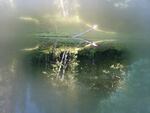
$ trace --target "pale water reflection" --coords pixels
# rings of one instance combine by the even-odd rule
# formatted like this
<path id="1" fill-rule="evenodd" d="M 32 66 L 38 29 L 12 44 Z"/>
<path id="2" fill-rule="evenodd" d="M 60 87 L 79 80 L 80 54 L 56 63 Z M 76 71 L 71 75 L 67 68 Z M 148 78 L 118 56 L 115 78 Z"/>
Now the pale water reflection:
<path id="1" fill-rule="evenodd" d="M 149 113 L 150 111 L 150 87 L 149 89 L 150 84 L 149 80 L 150 78 L 149 73 L 150 75 L 150 68 L 149 70 L 150 64 L 150 63 L 149 59 L 141 59 L 137 61 L 130 66 L 130 70 L 128 71 L 128 75 L 125 80 L 121 87 L 114 93 L 110 96 L 110 98 L 103 101 L 99 103 L 99 108 L 97 113 L 109 113 L 111 110 L 111 113 Z"/>
<path id="2" fill-rule="evenodd" d="M 45 76 L 41 75 L 42 69 L 37 69 L 29 65 L 22 65 L 17 66 L 15 71 L 13 73 L 5 69 L 1 69 L 0 73 L 1 75 L 1 79 L 0 106 L 1 113 L 110 113 L 108 112 L 117 113 L 132 113 L 134 112 L 139 113 L 143 112 L 144 113 L 150 113 L 150 95 L 149 97 L 150 92 L 149 87 L 150 83 L 149 81 L 150 77 L 149 75 L 150 71 L 149 66 L 150 68 L 150 62 L 148 58 L 140 58 L 132 63 L 132 64 L 128 66 L 127 74 L 123 78 L 119 83 L 118 88 L 112 91 L 106 90 L 92 90 L 88 88 L 90 86 L 83 80 L 79 80 L 81 81 L 74 83 L 75 87 L 68 87 L 70 86 L 64 87 L 65 86 L 59 87 L 53 86 Z M 82 72 L 82 74 L 86 74 L 88 77 L 88 74 Z M 94 72 L 88 73 L 93 74 Z M 90 81 L 86 78 L 89 83 Z"/>

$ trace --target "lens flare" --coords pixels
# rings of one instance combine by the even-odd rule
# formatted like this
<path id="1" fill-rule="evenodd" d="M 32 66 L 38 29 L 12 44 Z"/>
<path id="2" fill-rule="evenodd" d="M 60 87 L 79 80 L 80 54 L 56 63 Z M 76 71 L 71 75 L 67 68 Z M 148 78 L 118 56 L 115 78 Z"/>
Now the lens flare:
<path id="1" fill-rule="evenodd" d="M 60 0 L 60 4 L 62 11 L 63 16 L 66 17 L 67 16 L 67 12 L 64 6 L 64 0 Z"/>
<path id="2" fill-rule="evenodd" d="M 93 25 L 92 29 L 93 28 L 95 31 L 98 27 L 98 25 Z"/>
<path id="3" fill-rule="evenodd" d="M 55 0 L 54 3 L 56 7 L 58 10 L 58 12 L 61 16 L 66 17 L 76 16 L 78 11 L 77 8 L 78 10 L 79 5 L 77 1 L 78 0 Z"/>
<path id="4" fill-rule="evenodd" d="M 9 0 L 10 4 L 10 5 L 12 8 L 15 7 L 14 0 Z"/>
<path id="5" fill-rule="evenodd" d="M 96 31 L 108 34 L 116 34 L 116 32 L 108 31 L 103 30 L 98 28 L 98 25 L 96 25 L 84 24 L 88 27 L 91 28 Z"/>

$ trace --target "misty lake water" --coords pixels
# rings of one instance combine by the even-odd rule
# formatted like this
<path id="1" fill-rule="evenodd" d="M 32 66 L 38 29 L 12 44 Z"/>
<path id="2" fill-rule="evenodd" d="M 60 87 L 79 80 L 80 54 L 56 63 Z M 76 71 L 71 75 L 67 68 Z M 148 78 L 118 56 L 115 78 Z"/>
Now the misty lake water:
<path id="1" fill-rule="evenodd" d="M 0 86 L 1 90 L 0 95 L 0 109 L 1 113 L 110 113 L 108 112 L 115 113 L 132 113 L 134 112 L 139 113 L 143 112 L 144 113 L 150 113 L 150 87 L 149 89 L 150 83 L 149 81 L 150 77 L 149 75 L 150 71 L 150 59 L 143 57 L 141 57 L 131 63 L 131 64 L 127 65 L 127 69 L 121 73 L 116 71 L 112 71 L 109 66 L 114 64 L 114 68 L 119 62 L 108 63 L 104 65 L 102 63 L 96 65 L 92 65 L 92 68 L 88 63 L 88 67 L 85 62 L 82 64 L 83 72 L 82 70 L 78 72 L 78 76 L 81 76 L 74 82 L 69 84 L 67 87 L 62 85 L 57 86 L 51 84 L 49 79 L 42 73 L 42 69 L 36 68 L 31 65 L 29 61 L 21 61 L 21 59 L 13 59 L 11 66 L 0 69 Z M 119 74 L 122 74 L 122 76 L 114 89 L 112 85 L 105 86 L 108 88 L 100 87 L 102 85 L 90 87 L 91 82 L 97 84 L 97 80 L 92 78 L 94 76 L 104 74 L 100 71 L 104 70 L 105 76 L 109 70 L 111 76 Z M 99 78 L 103 81 L 107 81 L 107 79 Z M 107 82 L 106 85 L 111 83 Z M 99 87 L 98 89 L 95 88 Z M 92 79 L 92 81 L 89 80 Z"/>
<path id="2" fill-rule="evenodd" d="M 150 56 L 149 52 L 150 44 L 150 24 L 150 4 L 149 0 L 115 0 L 43 0 L 45 1 L 37 0 L 0 0 L 0 15 L 1 13 L 0 22 L 0 113 L 150 113 Z M 30 58 L 26 54 L 25 50 L 29 50 L 36 49 L 40 43 L 36 41 L 40 33 L 42 38 L 48 37 L 47 34 L 52 36 L 59 41 L 61 40 L 57 37 L 67 38 L 68 41 L 70 37 L 84 35 L 80 41 L 87 42 L 94 45 L 92 41 L 96 42 L 99 41 L 101 50 L 103 42 L 111 41 L 106 46 L 110 47 L 114 40 L 118 45 L 122 45 L 129 50 L 131 54 L 121 59 L 122 54 L 120 48 L 117 52 L 113 50 L 103 52 L 103 53 L 94 54 L 95 59 L 88 59 L 87 56 L 93 56 L 87 52 L 83 58 L 76 59 L 72 64 L 77 63 L 78 65 L 65 72 L 69 75 L 68 80 L 58 81 L 49 75 L 53 75 L 55 70 L 49 70 L 49 67 L 39 63 L 44 61 L 42 57 L 38 63 L 37 58 Z M 39 53 L 36 57 L 40 58 Z M 66 1 L 63 4 L 62 1 Z"/>

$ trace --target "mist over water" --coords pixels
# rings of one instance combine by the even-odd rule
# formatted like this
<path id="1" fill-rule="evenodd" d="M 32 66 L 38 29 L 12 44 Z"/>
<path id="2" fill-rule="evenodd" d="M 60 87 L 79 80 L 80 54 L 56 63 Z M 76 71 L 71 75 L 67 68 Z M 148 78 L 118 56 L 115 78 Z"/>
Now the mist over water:
<path id="1" fill-rule="evenodd" d="M 150 8 L 149 5 L 150 5 L 149 1 L 145 0 L 144 1 L 134 0 L 128 0 L 128 2 L 122 1 L 104 0 L 99 1 L 97 0 L 91 1 L 84 0 L 80 2 L 82 3 L 81 7 L 81 14 L 86 20 L 98 23 L 100 26 L 105 28 L 106 29 L 110 29 L 118 32 L 129 33 L 137 33 L 148 32 L 149 30 L 149 26 L 146 24 L 149 23 L 150 18 L 149 9 Z M 85 7 L 82 7 L 83 6 Z"/>
<path id="2" fill-rule="evenodd" d="M 38 44 L 33 37 L 35 33 L 44 32 L 50 32 L 57 29 L 56 25 L 62 23 L 58 20 L 63 18 L 56 15 L 61 13 L 56 1 L 52 0 L 0 0 L 0 72 L 0 113 L 72 113 L 128 113 L 138 112 L 149 113 L 150 111 L 149 104 L 150 106 L 150 81 L 149 83 L 150 65 L 149 53 L 150 41 L 150 1 L 148 0 L 83 0 L 64 0 L 69 2 L 70 13 L 76 14 L 84 22 L 93 25 L 98 25 L 99 28 L 105 31 L 115 32 L 117 34 L 113 35 L 100 33 L 96 36 L 91 34 L 87 37 L 91 40 L 96 40 L 96 41 L 108 39 L 109 40 L 115 40 L 118 42 L 123 43 L 130 52 L 132 57 L 126 75 L 120 83 L 117 89 L 106 96 L 106 94 L 102 92 L 94 92 L 87 90 L 85 84 L 81 84 L 74 89 L 56 88 L 50 85 L 48 80 L 39 74 L 41 69 L 36 69 L 30 65 L 27 60 L 24 65 L 22 49 L 36 46 Z M 69 28 L 64 32 L 70 32 L 71 25 L 76 25 L 73 23 L 67 26 L 65 22 L 59 27 L 63 29 L 63 25 Z M 94 67 L 91 69 L 99 69 L 99 67 Z M 72 7 L 77 8 L 73 11 Z M 72 5 L 77 2 L 76 6 Z M 80 24 L 83 28 L 84 24 Z M 83 79 L 82 83 L 86 83 Z M 95 72 L 99 74 L 99 71 Z"/>
<path id="3" fill-rule="evenodd" d="M 91 24 L 96 24 L 103 30 L 113 31 L 117 33 L 118 33 L 118 35 L 112 37 L 116 37 L 120 40 L 125 40 L 130 41 L 135 40 L 143 43 L 142 45 L 149 40 L 150 33 L 149 32 L 150 15 L 149 11 L 150 9 L 150 2 L 147 0 L 140 1 L 140 0 L 115 1 L 111 0 L 93 0 L 95 1 L 87 0 L 81 0 L 83 1 L 78 0 L 77 3 L 78 3 L 77 12 L 80 18 L 85 21 Z M 46 23 L 42 25 L 43 20 L 42 22 L 40 19 L 47 15 L 54 15 L 59 12 L 59 4 L 57 8 L 56 1 L 56 3 L 52 0 L 47 0 L 43 1 L 37 0 L 25 0 L 27 1 L 19 0 L 1 0 L 0 3 L 0 10 L 1 14 L 0 23 L 1 24 L 0 28 L 1 35 L 0 33 L 1 39 L 0 37 L 1 42 L 3 41 L 8 42 L 14 39 L 15 38 L 20 37 L 20 34 L 24 33 L 24 35 L 28 35 L 34 32 L 39 32 L 44 26 L 48 26 L 47 23 Z M 101 39 L 105 38 L 107 38 L 100 35 L 97 40 Z M 72 4 L 76 0 L 72 0 L 68 3 Z M 18 38 L 22 40 L 24 38 Z M 42 24 L 38 24 L 38 22 L 40 23 Z M 26 18 L 21 18 L 24 17 Z"/>
<path id="4" fill-rule="evenodd" d="M 110 97 L 110 99 L 100 102 L 99 107 L 100 105 L 98 112 L 107 113 L 111 111 L 113 113 L 118 113 L 135 112 L 144 112 L 148 113 L 150 111 L 149 104 L 149 92 L 150 94 L 149 85 L 149 59 L 142 59 L 136 62 L 131 65 L 129 70 L 128 75 L 121 87 Z"/>

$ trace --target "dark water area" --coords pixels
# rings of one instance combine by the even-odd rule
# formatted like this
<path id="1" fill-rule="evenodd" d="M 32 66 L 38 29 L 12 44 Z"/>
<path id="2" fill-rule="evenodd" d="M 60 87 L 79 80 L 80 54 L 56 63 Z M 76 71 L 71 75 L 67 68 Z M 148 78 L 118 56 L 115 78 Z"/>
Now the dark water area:
<path id="1" fill-rule="evenodd" d="M 2 80 L 5 81 L 9 80 L 7 83 L 3 83 L 4 85 L 2 91 L 7 87 L 6 91 L 1 97 L 5 104 L 0 108 L 7 111 L 4 112 L 21 113 L 47 113 L 51 112 L 52 113 L 85 113 L 96 112 L 99 105 L 100 101 L 107 99 L 112 93 L 116 88 L 116 86 L 119 82 L 119 80 L 114 80 L 116 75 L 117 74 L 121 74 L 125 77 L 124 71 L 118 66 L 122 64 L 115 63 L 114 67 L 109 67 L 117 61 L 112 62 L 114 63 L 103 64 L 99 62 L 101 64 L 93 64 L 90 66 L 91 63 L 89 59 L 82 60 L 78 67 L 78 73 L 73 73 L 76 75 L 76 79 L 73 79 L 68 82 L 68 85 L 61 83 L 56 82 L 52 80 L 42 73 L 43 69 L 40 67 L 31 65 L 31 62 L 26 59 L 23 62 L 18 59 L 14 61 L 15 68 L 12 65 L 10 72 L 5 73 L 8 78 Z M 118 83 L 113 83 L 114 81 L 118 81 Z M 7 88 L 9 85 L 10 89 Z M 114 75 L 110 74 L 114 73 Z M 53 72 L 48 72 L 51 73 Z"/>
<path id="2" fill-rule="evenodd" d="M 23 61 L 22 57 L 18 57 L 17 59 L 13 59 L 11 66 L 1 69 L 1 103 L 0 109 L 2 113 L 50 113 L 92 113 L 106 113 L 110 112 L 115 113 L 123 113 L 130 112 L 128 113 L 137 112 L 143 112 L 147 113 L 150 111 L 149 106 L 149 92 L 150 94 L 149 85 L 149 69 L 150 63 L 149 59 L 145 58 L 138 58 L 138 60 L 133 61 L 128 64 L 126 63 L 126 59 L 122 60 L 115 60 L 115 58 L 104 60 L 96 60 L 95 63 L 91 60 L 86 57 L 86 59 L 80 59 L 80 62 L 77 68 L 79 70 L 75 73 L 75 79 L 73 79 L 65 85 L 61 83 L 53 81 L 49 77 L 42 73 L 44 69 L 37 66 L 33 66 L 29 60 L 25 59 Z"/>

